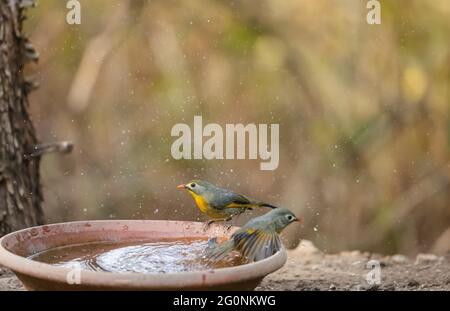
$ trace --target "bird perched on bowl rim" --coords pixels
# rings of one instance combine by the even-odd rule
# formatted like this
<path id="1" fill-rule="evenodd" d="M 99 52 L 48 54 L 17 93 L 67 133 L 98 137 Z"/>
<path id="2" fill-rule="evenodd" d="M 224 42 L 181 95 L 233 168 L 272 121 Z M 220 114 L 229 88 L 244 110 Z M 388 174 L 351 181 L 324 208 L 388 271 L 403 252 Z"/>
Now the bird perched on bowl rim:
<path id="1" fill-rule="evenodd" d="M 213 219 L 207 222 L 207 226 L 214 222 L 231 220 L 235 216 L 241 214 L 247 210 L 251 210 L 256 207 L 261 207 L 276 208 L 276 206 L 262 202 L 253 200 L 243 195 L 239 194 L 227 189 L 221 188 L 206 181 L 200 180 L 193 180 L 187 183 L 177 186 L 178 189 L 185 189 L 191 194 L 195 201 L 198 208 L 209 217 Z"/>
<path id="2" fill-rule="evenodd" d="M 282 248 L 282 243 L 279 234 L 290 224 L 294 222 L 302 222 L 292 212 L 284 208 L 277 208 L 261 216 L 249 220 L 246 224 L 231 235 L 230 239 L 222 243 L 218 244 L 216 238 L 209 240 L 206 252 L 206 257 L 213 262 L 225 258 L 231 251 L 239 251 L 249 262 L 261 260 L 274 254 Z"/>

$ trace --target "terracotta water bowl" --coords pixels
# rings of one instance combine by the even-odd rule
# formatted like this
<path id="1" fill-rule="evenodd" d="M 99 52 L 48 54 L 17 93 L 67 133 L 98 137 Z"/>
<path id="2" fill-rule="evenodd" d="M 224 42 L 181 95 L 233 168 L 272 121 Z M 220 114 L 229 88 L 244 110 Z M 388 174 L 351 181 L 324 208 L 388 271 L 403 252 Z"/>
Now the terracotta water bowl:
<path id="1" fill-rule="evenodd" d="M 120 242 L 144 240 L 159 238 L 164 239 L 189 238 L 200 239 L 213 236 L 222 237 L 228 237 L 233 230 L 227 231 L 225 227 L 220 225 L 211 225 L 209 229 L 205 231 L 202 223 L 197 222 L 154 220 L 106 220 L 104 221 L 86 221 L 62 223 L 30 228 L 9 234 L 0 239 L 0 264 L 12 270 L 28 290 L 253 290 L 262 280 L 265 276 L 281 268 L 286 262 L 286 252 L 283 250 L 266 259 L 253 263 L 230 267 L 200 271 L 173 273 L 119 273 L 82 270 L 80 274 L 81 284 L 68 284 L 67 278 L 70 268 L 60 267 L 31 260 L 26 257 L 43 251 L 63 246 L 96 242 Z"/>

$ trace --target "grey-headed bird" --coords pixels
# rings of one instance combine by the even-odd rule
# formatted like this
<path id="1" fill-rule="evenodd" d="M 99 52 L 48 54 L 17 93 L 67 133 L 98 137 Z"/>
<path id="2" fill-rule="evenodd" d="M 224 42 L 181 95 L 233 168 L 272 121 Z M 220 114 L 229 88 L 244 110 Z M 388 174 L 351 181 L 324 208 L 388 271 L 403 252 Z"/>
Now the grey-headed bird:
<path id="1" fill-rule="evenodd" d="M 300 221 L 292 212 L 284 208 L 277 208 L 261 216 L 252 219 L 231 235 L 230 239 L 222 243 L 218 244 L 215 238 L 210 240 L 208 245 L 206 258 L 215 261 L 223 259 L 232 251 L 238 251 L 249 261 L 257 261 L 263 259 L 272 255 L 281 249 L 282 245 L 281 239 L 279 233 L 290 224 L 296 221 Z"/>
<path id="2" fill-rule="evenodd" d="M 206 181 L 198 180 L 193 180 L 187 183 L 177 186 L 178 189 L 185 189 L 191 194 L 195 201 L 198 208 L 209 217 L 213 219 L 207 222 L 207 226 L 214 222 L 231 220 L 235 216 L 241 214 L 247 210 L 251 210 L 256 207 L 260 207 L 277 208 L 270 204 L 254 200 L 230 190 L 218 187 Z"/>

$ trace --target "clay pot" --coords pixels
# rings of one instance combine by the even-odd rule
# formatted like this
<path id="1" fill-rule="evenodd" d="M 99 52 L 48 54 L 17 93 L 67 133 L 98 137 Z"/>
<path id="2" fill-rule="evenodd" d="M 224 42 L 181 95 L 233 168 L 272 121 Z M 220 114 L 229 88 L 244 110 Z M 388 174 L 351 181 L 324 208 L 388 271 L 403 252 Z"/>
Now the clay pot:
<path id="1" fill-rule="evenodd" d="M 205 231 L 202 223 L 197 222 L 154 220 L 106 220 L 104 221 L 86 221 L 55 224 L 29 228 L 9 234 L 0 239 L 0 264 L 12 270 L 28 290 L 252 290 L 259 284 L 266 275 L 275 271 L 282 267 L 286 261 L 286 252 L 283 250 L 270 257 L 260 261 L 233 267 L 215 269 L 193 272 L 169 273 L 147 273 L 149 274 L 101 272 L 82 270 L 79 275 L 80 284 L 69 284 L 68 277 L 69 273 L 73 273 L 70 268 L 59 267 L 27 259 L 28 256 L 56 247 L 94 242 L 124 242 L 138 240 L 154 240 L 160 238 L 187 238 L 228 237 L 233 230 L 227 231 L 225 227 L 220 225 L 211 225 L 209 229 Z"/>

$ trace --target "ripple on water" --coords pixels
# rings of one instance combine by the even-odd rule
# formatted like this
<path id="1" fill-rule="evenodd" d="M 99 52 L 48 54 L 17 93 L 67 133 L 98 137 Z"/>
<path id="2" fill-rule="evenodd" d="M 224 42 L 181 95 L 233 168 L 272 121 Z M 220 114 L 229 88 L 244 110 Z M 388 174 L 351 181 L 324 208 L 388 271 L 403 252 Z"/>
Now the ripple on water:
<path id="1" fill-rule="evenodd" d="M 212 263 L 208 261 L 204 258 L 204 254 L 207 247 L 207 240 L 178 239 L 174 240 L 126 243 L 114 243 L 108 242 L 72 245 L 52 249 L 31 256 L 30 259 L 58 266 L 74 268 L 78 267 L 84 270 L 114 272 L 123 273 L 127 272 L 142 273 L 173 273 L 189 271 L 196 271 L 235 266 L 244 263 L 242 259 L 236 254 L 227 259 Z"/>

